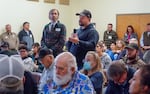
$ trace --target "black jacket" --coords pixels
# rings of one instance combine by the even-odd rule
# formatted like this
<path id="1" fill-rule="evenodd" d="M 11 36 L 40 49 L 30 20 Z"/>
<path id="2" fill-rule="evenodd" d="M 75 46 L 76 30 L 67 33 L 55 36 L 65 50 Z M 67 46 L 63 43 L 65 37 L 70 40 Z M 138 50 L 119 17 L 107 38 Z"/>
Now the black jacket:
<path id="1" fill-rule="evenodd" d="M 129 80 L 133 77 L 135 70 L 131 68 L 128 68 L 127 76 L 127 80 L 126 81 L 123 85 L 119 85 L 115 83 L 111 80 L 109 81 L 105 94 L 129 94 Z"/>
<path id="2" fill-rule="evenodd" d="M 24 94 L 38 94 L 37 83 L 36 84 L 35 80 L 30 72 L 27 71 L 26 70 L 24 74 L 25 78 L 24 89 Z"/>

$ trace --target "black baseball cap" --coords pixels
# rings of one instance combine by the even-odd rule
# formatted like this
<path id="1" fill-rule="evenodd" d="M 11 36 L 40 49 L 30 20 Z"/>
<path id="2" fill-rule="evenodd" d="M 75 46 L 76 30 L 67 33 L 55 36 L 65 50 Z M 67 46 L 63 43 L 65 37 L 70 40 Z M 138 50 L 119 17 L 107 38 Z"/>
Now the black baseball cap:
<path id="1" fill-rule="evenodd" d="M 78 13 L 76 13 L 76 16 L 87 16 L 88 18 L 92 18 L 92 15 L 90 11 L 88 10 L 83 10 L 82 12 Z"/>
<path id="2" fill-rule="evenodd" d="M 126 49 L 132 49 L 135 50 L 133 49 L 139 50 L 139 48 L 137 44 L 133 43 L 129 43 L 125 48 Z"/>
<path id="3" fill-rule="evenodd" d="M 46 48 L 42 48 L 41 50 L 40 48 L 39 55 L 39 59 L 41 59 L 45 57 L 47 55 L 53 55 L 53 51 L 50 49 Z"/>

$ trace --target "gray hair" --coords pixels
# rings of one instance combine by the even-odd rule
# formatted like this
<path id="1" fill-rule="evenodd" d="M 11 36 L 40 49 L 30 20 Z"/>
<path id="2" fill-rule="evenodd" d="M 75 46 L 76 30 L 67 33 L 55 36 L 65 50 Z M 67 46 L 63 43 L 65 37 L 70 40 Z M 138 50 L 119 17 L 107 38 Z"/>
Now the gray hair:
<path id="1" fill-rule="evenodd" d="M 107 72 L 108 77 L 111 79 L 114 77 L 121 76 L 123 73 L 127 71 L 127 66 L 124 64 L 126 63 L 124 63 L 119 60 L 115 61 L 113 61 L 109 66 Z"/>
<path id="2" fill-rule="evenodd" d="M 55 60 L 54 61 L 56 65 L 58 59 L 61 58 L 66 58 L 67 56 L 66 62 L 69 68 L 73 67 L 73 69 L 74 67 L 76 72 L 77 70 L 77 65 L 75 56 L 71 55 L 73 54 L 69 52 L 64 52 L 60 54 L 55 58 Z"/>

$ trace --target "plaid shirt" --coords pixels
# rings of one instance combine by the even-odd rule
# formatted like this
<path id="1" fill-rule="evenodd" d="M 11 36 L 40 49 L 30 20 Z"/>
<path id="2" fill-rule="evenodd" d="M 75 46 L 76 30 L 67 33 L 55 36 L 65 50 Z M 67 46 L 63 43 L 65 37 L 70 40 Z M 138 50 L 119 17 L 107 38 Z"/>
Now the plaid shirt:
<path id="1" fill-rule="evenodd" d="M 79 72 L 75 72 L 75 73 L 71 81 L 67 87 L 66 88 L 62 88 L 59 86 L 57 86 L 54 82 L 53 85 L 53 90 L 48 90 L 52 92 L 48 92 L 47 94 L 94 94 L 94 89 L 92 84 L 90 80 L 87 76 L 84 75 Z"/>
<path id="2" fill-rule="evenodd" d="M 53 28 L 54 29 L 49 28 L 52 26 L 52 23 L 47 24 L 44 29 L 43 31 L 43 35 L 41 41 L 41 45 L 42 47 L 46 47 L 53 50 L 54 56 L 55 56 L 62 52 L 63 50 L 64 44 L 65 46 L 66 34 L 66 27 L 62 24 L 58 22 L 57 22 Z"/>

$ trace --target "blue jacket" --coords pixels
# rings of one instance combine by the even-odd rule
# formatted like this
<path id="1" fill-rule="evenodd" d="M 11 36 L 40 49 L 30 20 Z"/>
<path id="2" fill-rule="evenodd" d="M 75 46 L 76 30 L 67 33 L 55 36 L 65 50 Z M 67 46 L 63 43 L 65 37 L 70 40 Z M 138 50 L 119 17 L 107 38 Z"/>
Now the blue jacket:
<path id="1" fill-rule="evenodd" d="M 23 30 L 19 32 L 18 37 L 19 37 L 19 41 L 23 41 L 27 43 L 27 47 L 30 51 L 32 48 L 32 46 L 34 42 L 34 37 L 31 31 L 30 30 L 28 35 L 27 33 L 23 28 Z"/>
<path id="2" fill-rule="evenodd" d="M 101 72 L 96 72 L 88 77 L 90 78 L 90 79 L 93 85 L 96 92 L 96 94 L 102 94 L 102 90 L 103 80 L 103 76 Z"/>
<path id="3" fill-rule="evenodd" d="M 129 94 L 128 90 L 129 92 L 129 80 L 133 77 L 135 70 L 129 67 L 127 73 L 127 79 L 124 83 L 123 85 L 119 85 L 115 83 L 111 80 L 109 81 L 105 94 Z"/>
<path id="4" fill-rule="evenodd" d="M 95 51 L 95 48 L 97 43 L 99 39 L 99 35 L 98 33 L 93 26 L 93 24 L 89 24 L 86 28 L 83 29 L 81 28 L 77 30 L 77 34 L 79 39 L 79 44 L 75 44 L 69 41 L 68 41 L 67 45 L 69 53 L 70 52 L 76 57 L 77 61 L 78 68 L 79 70 L 82 69 L 83 65 L 82 61 L 85 57 L 86 53 L 89 51 Z"/>

